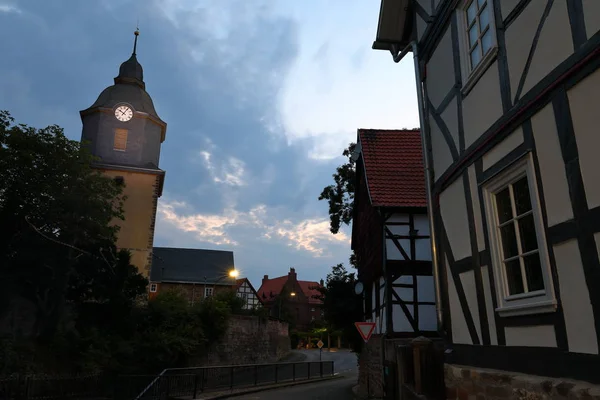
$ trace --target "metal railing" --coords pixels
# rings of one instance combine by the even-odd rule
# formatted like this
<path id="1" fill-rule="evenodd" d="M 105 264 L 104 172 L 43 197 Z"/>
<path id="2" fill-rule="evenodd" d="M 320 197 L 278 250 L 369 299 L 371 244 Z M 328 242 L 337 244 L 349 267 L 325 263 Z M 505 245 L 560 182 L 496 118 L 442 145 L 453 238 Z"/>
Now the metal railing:
<path id="1" fill-rule="evenodd" d="M 318 361 L 316 362 L 299 362 L 220 366 L 166 369 L 138 392 L 137 397 L 126 397 L 130 394 L 122 392 L 124 397 L 120 397 L 116 400 L 134 399 L 139 400 L 160 400 L 175 396 L 176 397 L 192 396 L 193 399 L 200 393 L 207 391 L 233 389 L 258 386 L 287 382 L 315 379 L 334 375 L 334 361 Z M 134 382 L 130 382 L 130 387 L 135 387 Z"/>
<path id="2" fill-rule="evenodd" d="M 54 376 L 40 375 L 33 375 L 27 376 L 14 375 L 10 376 L 0 377 L 0 400 L 52 400 L 75 399 L 108 399 L 112 398 L 112 394 L 109 389 L 110 383 L 105 376 L 97 375 Z"/>

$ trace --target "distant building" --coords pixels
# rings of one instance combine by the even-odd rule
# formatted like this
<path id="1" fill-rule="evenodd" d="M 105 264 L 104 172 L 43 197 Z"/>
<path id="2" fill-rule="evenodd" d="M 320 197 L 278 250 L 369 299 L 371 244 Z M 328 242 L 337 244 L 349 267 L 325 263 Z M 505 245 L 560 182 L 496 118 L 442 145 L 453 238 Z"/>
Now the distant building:
<path id="1" fill-rule="evenodd" d="M 260 303 L 256 291 L 247 278 L 236 279 L 236 276 L 232 276 L 231 272 L 235 270 L 233 252 L 229 251 L 177 248 L 153 247 L 153 265 L 150 278 L 150 299 L 162 292 L 176 288 L 185 293 L 191 304 L 226 290 L 236 290 L 238 296 L 246 300 L 245 309 L 256 308 Z"/>
<path id="2" fill-rule="evenodd" d="M 260 300 L 266 308 L 270 308 L 270 316 L 278 318 L 282 318 L 286 312 L 290 313 L 294 324 L 298 330 L 308 329 L 314 321 L 319 321 L 323 318 L 321 309 L 322 301 L 314 296 L 320 296 L 318 288 L 323 286 L 323 280 L 319 282 L 297 280 L 297 275 L 294 268 L 290 268 L 288 275 L 269 279 L 268 275 L 264 275 L 261 286 L 258 290 L 258 295 Z"/>

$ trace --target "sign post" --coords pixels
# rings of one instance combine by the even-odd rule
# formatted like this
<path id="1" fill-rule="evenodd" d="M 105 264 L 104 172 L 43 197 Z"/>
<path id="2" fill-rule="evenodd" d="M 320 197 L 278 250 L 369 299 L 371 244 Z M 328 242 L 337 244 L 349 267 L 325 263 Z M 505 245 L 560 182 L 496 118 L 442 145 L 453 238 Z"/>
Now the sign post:
<path id="1" fill-rule="evenodd" d="M 375 322 L 355 322 L 355 325 L 360 334 L 366 344 L 368 342 L 375 328 L 376 324 Z"/>
<path id="2" fill-rule="evenodd" d="M 320 363 L 322 361 L 321 356 L 322 358 L 322 347 L 324 346 L 324 342 L 323 344 L 322 340 L 319 340 L 317 344 L 318 347 L 320 352 L 319 353 L 319 359 Z"/>

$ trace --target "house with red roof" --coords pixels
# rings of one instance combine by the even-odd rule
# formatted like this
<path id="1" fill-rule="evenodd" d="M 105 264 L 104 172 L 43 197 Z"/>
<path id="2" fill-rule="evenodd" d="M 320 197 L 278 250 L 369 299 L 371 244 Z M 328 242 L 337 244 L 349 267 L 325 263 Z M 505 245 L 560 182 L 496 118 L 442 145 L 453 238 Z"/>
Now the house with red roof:
<path id="1" fill-rule="evenodd" d="M 261 286 L 258 290 L 258 297 L 264 307 L 270 309 L 270 316 L 282 319 L 286 316 L 291 318 L 293 323 L 298 330 L 306 330 L 316 321 L 320 321 L 322 316 L 321 309 L 322 301 L 317 298 L 320 294 L 318 288 L 323 286 L 323 279 L 319 282 L 298 280 L 295 268 L 291 268 L 287 275 L 282 276 L 270 279 L 268 275 L 264 275 Z"/>
<path id="2" fill-rule="evenodd" d="M 432 263 L 421 138 L 419 130 L 385 130 L 359 129 L 353 157 L 356 162 L 356 175 L 354 212 L 352 228 L 352 248 L 357 258 L 357 273 L 364 301 L 365 321 L 377 322 L 373 335 L 384 335 L 388 338 L 405 338 L 437 335 L 437 324 L 432 269 Z"/>

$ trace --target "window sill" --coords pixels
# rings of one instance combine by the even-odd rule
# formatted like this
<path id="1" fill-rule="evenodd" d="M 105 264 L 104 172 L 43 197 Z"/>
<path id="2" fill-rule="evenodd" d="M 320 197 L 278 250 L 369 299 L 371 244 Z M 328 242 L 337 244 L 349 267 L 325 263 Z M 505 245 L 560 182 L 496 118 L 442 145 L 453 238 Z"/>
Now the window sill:
<path id="1" fill-rule="evenodd" d="M 474 70 L 470 72 L 466 81 L 463 85 L 461 92 L 463 96 L 467 95 L 487 70 L 496 59 L 498 54 L 498 47 L 495 47 L 487 53 L 479 64 Z"/>
<path id="2" fill-rule="evenodd" d="M 531 302 L 517 305 L 509 306 L 504 306 L 496 308 L 496 312 L 498 312 L 499 316 L 504 317 L 527 315 L 536 314 L 555 312 L 557 308 L 557 304 L 556 300 L 541 300 L 543 301 Z"/>

